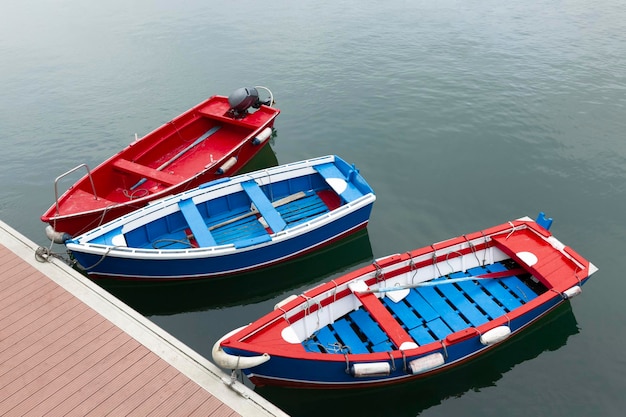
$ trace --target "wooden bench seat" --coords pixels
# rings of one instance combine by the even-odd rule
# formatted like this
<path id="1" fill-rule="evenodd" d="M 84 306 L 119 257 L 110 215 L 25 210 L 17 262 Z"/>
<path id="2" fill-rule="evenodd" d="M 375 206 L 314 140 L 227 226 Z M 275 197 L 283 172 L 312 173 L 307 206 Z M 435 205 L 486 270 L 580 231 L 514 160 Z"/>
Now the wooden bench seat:
<path id="1" fill-rule="evenodd" d="M 359 281 L 350 285 L 351 289 L 363 306 L 374 320 L 386 334 L 396 347 L 406 349 L 407 346 L 416 347 L 417 345 L 413 339 L 401 325 L 396 320 L 374 293 L 364 293 L 368 288 L 364 281 Z"/>
<path id="2" fill-rule="evenodd" d="M 119 171 L 138 175 L 143 178 L 150 179 L 165 184 L 169 186 L 177 184 L 184 181 L 186 178 L 166 172 L 161 171 L 139 164 L 130 161 L 125 159 L 119 159 L 112 163 L 112 166 Z"/>

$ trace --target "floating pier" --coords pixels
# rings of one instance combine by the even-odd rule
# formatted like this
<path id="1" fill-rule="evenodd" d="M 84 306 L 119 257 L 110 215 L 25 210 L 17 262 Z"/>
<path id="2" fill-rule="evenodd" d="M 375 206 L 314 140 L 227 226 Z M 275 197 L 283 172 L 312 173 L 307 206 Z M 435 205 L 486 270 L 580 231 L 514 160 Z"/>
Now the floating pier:
<path id="1" fill-rule="evenodd" d="M 233 380 L 212 363 L 61 261 L 54 259 L 41 263 L 34 258 L 37 245 L 0 220 L 0 416 L 37 416 L 46 415 L 83 416 L 98 415 L 135 416 L 175 415 L 186 416 L 288 416 L 284 412 L 241 383 Z"/>

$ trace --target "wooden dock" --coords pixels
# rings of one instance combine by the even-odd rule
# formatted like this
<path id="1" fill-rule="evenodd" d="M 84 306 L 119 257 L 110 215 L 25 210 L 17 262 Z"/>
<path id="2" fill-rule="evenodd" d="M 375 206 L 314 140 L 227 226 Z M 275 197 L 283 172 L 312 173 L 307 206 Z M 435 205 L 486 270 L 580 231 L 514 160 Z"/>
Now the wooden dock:
<path id="1" fill-rule="evenodd" d="M 239 382 L 233 381 L 216 366 L 61 261 L 40 262 L 35 259 L 36 245 L 0 220 L 0 416 L 100 416 L 104 415 L 127 416 L 288 416 L 279 409 Z"/>

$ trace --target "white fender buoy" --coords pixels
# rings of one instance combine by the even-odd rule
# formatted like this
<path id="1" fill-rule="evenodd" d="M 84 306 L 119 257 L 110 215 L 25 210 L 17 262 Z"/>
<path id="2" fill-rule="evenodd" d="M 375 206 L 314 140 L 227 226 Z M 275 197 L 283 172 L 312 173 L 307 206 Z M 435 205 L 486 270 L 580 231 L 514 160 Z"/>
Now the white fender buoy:
<path id="1" fill-rule="evenodd" d="M 355 377 L 387 376 L 390 374 L 391 368 L 389 362 L 376 362 L 372 363 L 356 363 L 352 365 L 351 370 L 351 374 Z"/>
<path id="2" fill-rule="evenodd" d="M 212 352 L 212 356 L 215 363 L 222 368 L 231 370 L 240 369 L 246 369 L 260 365 L 266 362 L 270 359 L 270 355 L 266 353 L 261 355 L 248 357 L 233 355 L 224 352 L 220 344 L 224 340 L 247 326 L 243 326 L 228 333 L 221 338 L 213 345 Z"/>
<path id="3" fill-rule="evenodd" d="M 412 374 L 418 374 L 423 373 L 438 367 L 445 363 L 445 359 L 441 353 L 434 353 L 429 355 L 416 359 L 412 361 L 408 364 Z"/>
<path id="4" fill-rule="evenodd" d="M 51 225 L 47 225 L 45 229 L 45 233 L 48 239 L 54 243 L 63 244 L 68 240 L 72 239 L 72 236 L 67 233 L 63 232 L 59 232 L 55 231 L 53 227 Z"/>
<path id="5" fill-rule="evenodd" d="M 219 175 L 226 173 L 227 171 L 235 165 L 237 161 L 237 157 L 232 157 L 220 166 L 216 172 Z"/>
<path id="6" fill-rule="evenodd" d="M 486 332 L 480 337 L 480 341 L 482 345 L 488 346 L 502 341 L 509 337 L 511 333 L 511 329 L 507 326 L 498 326 Z"/>
<path id="7" fill-rule="evenodd" d="M 259 135 L 252 139 L 252 144 L 254 145 L 258 145 L 266 141 L 267 139 L 271 137 L 272 133 L 272 128 L 268 127 L 259 133 Z"/>
<path id="8" fill-rule="evenodd" d="M 582 292 L 582 288 L 577 285 L 570 288 L 563 293 L 565 299 L 569 299 L 581 294 Z"/>

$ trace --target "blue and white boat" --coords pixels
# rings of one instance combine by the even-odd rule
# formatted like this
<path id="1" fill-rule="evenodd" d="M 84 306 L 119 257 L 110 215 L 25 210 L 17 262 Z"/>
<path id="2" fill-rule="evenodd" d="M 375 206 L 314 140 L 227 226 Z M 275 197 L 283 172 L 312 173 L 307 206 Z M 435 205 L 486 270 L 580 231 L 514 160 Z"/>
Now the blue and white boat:
<path id="1" fill-rule="evenodd" d="M 83 270 L 92 278 L 157 281 L 204 279 L 238 274 L 265 267 L 309 253 L 366 227 L 376 198 L 372 189 L 356 168 L 337 156 L 329 155 L 270 168 L 214 181 L 158 201 L 65 242 L 67 248 Z"/>

